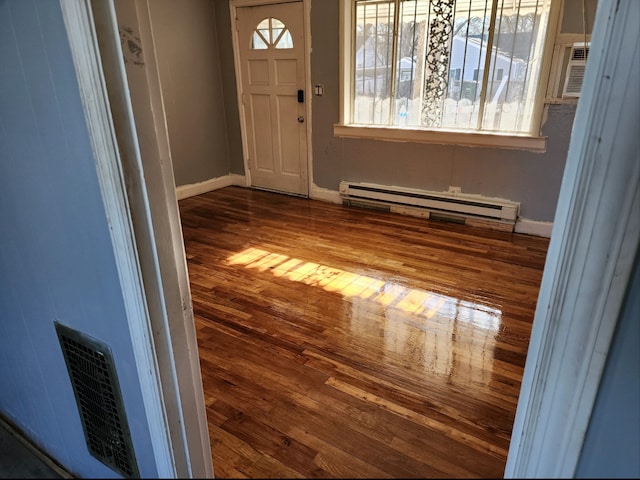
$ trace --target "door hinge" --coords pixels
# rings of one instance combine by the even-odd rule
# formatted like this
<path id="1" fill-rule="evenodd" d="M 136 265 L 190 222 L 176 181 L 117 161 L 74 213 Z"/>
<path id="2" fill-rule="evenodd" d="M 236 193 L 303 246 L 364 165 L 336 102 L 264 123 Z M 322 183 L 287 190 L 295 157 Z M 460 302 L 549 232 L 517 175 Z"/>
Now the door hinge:
<path id="1" fill-rule="evenodd" d="M 243 106 L 246 105 L 245 94 L 246 93 L 242 92 L 241 97 L 241 101 Z"/>

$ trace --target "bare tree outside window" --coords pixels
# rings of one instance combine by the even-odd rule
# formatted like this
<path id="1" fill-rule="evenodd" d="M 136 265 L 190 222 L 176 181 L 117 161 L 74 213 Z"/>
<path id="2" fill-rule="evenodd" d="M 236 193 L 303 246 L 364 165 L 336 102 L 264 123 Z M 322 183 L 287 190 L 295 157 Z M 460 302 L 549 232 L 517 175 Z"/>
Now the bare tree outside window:
<path id="1" fill-rule="evenodd" d="M 529 132 L 549 11 L 550 0 L 516 0 L 493 12 L 491 0 L 355 0 L 352 93 L 353 123 L 360 124 L 507 132 Z M 394 32 L 398 36 L 394 50 Z"/>

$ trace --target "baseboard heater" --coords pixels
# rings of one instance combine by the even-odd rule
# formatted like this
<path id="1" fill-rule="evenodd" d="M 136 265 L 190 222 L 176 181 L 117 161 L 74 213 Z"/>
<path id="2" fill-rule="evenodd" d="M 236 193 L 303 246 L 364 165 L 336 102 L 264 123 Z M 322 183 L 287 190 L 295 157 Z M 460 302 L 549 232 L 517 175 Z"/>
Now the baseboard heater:
<path id="1" fill-rule="evenodd" d="M 342 181 L 340 185 L 340 194 L 344 205 L 368 208 L 375 208 L 397 213 L 428 218 L 435 220 L 441 220 L 504 231 L 513 231 L 518 214 L 519 207 L 518 203 L 505 200 L 466 195 L 458 193 L 436 192 L 400 187 Z"/>

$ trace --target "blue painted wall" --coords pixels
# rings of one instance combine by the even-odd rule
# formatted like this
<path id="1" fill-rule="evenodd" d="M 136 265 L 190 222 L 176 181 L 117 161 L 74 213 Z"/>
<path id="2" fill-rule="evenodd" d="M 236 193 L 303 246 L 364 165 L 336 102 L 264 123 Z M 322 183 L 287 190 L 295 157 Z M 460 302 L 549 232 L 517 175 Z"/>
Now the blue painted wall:
<path id="1" fill-rule="evenodd" d="M 151 477 L 157 476 L 151 445 L 108 226 L 59 3 L 52 0 L 0 0 L 0 413 L 74 474 L 81 477 L 120 477 L 88 453 L 75 400 L 54 327 L 54 319 L 98 339 L 112 348 L 141 475 Z"/>
<path id="2" fill-rule="evenodd" d="M 625 303 L 615 332 L 596 401 L 577 468 L 576 478 L 640 478 L 640 252 L 638 252 L 631 281 L 628 287 Z"/>

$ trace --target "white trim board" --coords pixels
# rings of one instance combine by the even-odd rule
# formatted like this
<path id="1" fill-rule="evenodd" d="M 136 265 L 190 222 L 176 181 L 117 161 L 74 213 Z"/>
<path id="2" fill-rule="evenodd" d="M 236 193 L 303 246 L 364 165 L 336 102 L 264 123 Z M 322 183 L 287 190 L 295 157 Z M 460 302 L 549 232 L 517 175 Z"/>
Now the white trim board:
<path id="1" fill-rule="evenodd" d="M 101 45 L 112 43 L 111 51 L 105 53 L 118 56 L 119 62 L 104 67 L 109 79 L 107 83 L 119 141 L 132 135 L 139 140 L 137 150 L 122 149 L 124 174 L 134 222 L 135 239 L 142 262 L 142 270 L 150 313 L 158 366 L 177 477 L 209 477 L 213 475 L 209 437 L 186 262 L 163 102 L 148 0 L 94 0 L 94 9 L 105 3 L 112 6 L 111 33 L 101 40 Z M 124 64 L 117 22 L 127 26 L 137 33 L 144 56 L 144 65 Z M 125 104 L 131 115 L 118 114 Z"/>
<path id="2" fill-rule="evenodd" d="M 106 214 L 126 312 L 127 320 L 146 417 L 145 422 L 149 430 L 158 476 L 170 478 L 177 475 L 163 398 L 162 391 L 149 315 L 147 308 L 141 272 L 127 197 L 124 189 L 125 181 L 121 168 L 121 160 L 112 122 L 100 60 L 100 56 L 91 8 L 86 1 L 60 0 L 61 7 L 77 77 L 90 139 L 95 158 L 98 178 Z"/>
<path id="3" fill-rule="evenodd" d="M 176 188 L 176 192 L 177 200 L 180 200 L 220 189 L 229 186 L 247 186 L 245 175 L 230 174 L 225 176 L 210 179 L 205 181 L 192 184 L 183 185 Z"/>
<path id="4" fill-rule="evenodd" d="M 334 124 L 333 129 L 334 136 L 346 138 L 361 138 L 386 141 L 421 143 L 464 146 L 515 149 L 536 152 L 543 152 L 547 149 L 547 138 L 533 135 L 520 135 L 498 134 L 486 132 L 481 133 L 466 131 L 459 132 L 439 130 L 432 130 L 413 128 L 403 128 L 380 126 L 364 126 L 348 124 Z"/>
<path id="5" fill-rule="evenodd" d="M 338 204 L 342 204 L 342 199 L 340 195 L 339 191 L 332 190 L 323 188 L 316 185 L 312 183 L 310 191 L 310 198 L 316 200 L 324 201 Z"/>
<path id="6" fill-rule="evenodd" d="M 526 218 L 518 217 L 514 228 L 514 232 L 524 234 L 543 237 L 550 238 L 551 236 L 553 226 L 553 222 L 547 222 L 531 220 Z"/>
<path id="7" fill-rule="evenodd" d="M 640 84 L 638 48 L 640 41 L 640 2 L 634 0 L 598 3 L 593 36 L 580 101 L 577 108 L 556 214 L 537 305 L 505 472 L 505 478 L 574 478 L 612 339 L 627 289 L 635 256 L 640 244 L 640 138 L 637 134 L 639 91 L 628 86 Z"/>
<path id="8" fill-rule="evenodd" d="M 19 428 L 1 415 L 0 416 L 0 428 L 6 431 L 8 435 L 25 447 L 28 451 L 40 461 L 45 464 L 47 468 L 52 470 L 61 478 L 68 479 L 72 479 L 76 478 L 59 464 L 43 450 L 38 446 Z"/>
<path id="9" fill-rule="evenodd" d="M 144 297 L 138 300 L 138 308 L 146 308 L 148 316 L 147 341 L 140 337 L 132 341 L 135 349 L 140 350 L 146 345 L 153 351 L 152 367 L 140 367 L 140 372 L 155 374 L 159 390 L 161 407 L 147 413 L 159 426 L 150 429 L 159 478 L 212 478 L 213 472 L 210 448 L 185 255 L 161 95 L 147 0 L 118 0 L 118 20 L 126 16 L 128 26 L 138 31 L 145 56 L 144 68 L 127 69 L 124 64 L 117 23 L 114 0 L 92 0 L 93 17 L 85 20 L 95 36 L 88 34 L 71 41 L 72 46 L 96 43 L 95 33 L 100 37 L 97 65 L 76 65 L 83 74 L 104 74 L 103 91 L 90 93 L 90 101 L 104 105 L 95 99 L 104 98 L 105 109 L 113 115 L 111 124 L 104 121 L 95 128 L 112 131 L 115 154 L 110 160 L 119 170 L 126 206 L 121 216 L 128 218 L 131 230 L 127 236 L 138 256 L 138 274 L 142 275 Z M 141 388 L 146 397 L 154 394 L 141 381 Z M 89 0 L 78 0 L 69 3 L 86 5 L 89 12 Z M 155 443 L 167 443 L 165 451 L 155 448 Z M 134 328 L 133 320 L 129 317 L 129 327 Z"/>

